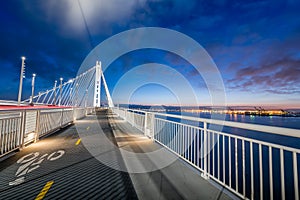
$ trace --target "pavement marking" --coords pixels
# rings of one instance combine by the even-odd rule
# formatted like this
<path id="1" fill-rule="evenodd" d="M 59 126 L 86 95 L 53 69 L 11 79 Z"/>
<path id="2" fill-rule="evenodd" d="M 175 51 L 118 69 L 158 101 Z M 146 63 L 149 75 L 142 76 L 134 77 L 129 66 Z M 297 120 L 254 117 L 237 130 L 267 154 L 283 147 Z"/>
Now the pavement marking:
<path id="1" fill-rule="evenodd" d="M 47 182 L 43 189 L 41 191 L 35 199 L 36 200 L 42 200 L 45 196 L 48 191 L 51 187 L 54 182 L 55 181 L 51 181 Z"/>
<path id="2" fill-rule="evenodd" d="M 16 178 L 15 180 L 8 183 L 10 185 L 18 185 L 24 182 L 25 182 L 25 176 L 35 170 L 38 169 L 45 160 L 54 161 L 61 158 L 65 153 L 65 151 L 63 150 L 57 150 L 48 155 L 48 153 L 45 154 L 40 156 L 40 153 L 38 152 L 28 154 L 19 159 L 16 163 L 19 164 L 21 164 L 17 170 L 17 171 L 15 174 Z"/>
<path id="3" fill-rule="evenodd" d="M 76 143 L 75 144 L 75 145 L 79 145 L 81 141 L 81 139 L 78 139 Z"/>
<path id="4" fill-rule="evenodd" d="M 90 128 L 91 127 L 87 127 L 86 130 L 89 130 Z"/>

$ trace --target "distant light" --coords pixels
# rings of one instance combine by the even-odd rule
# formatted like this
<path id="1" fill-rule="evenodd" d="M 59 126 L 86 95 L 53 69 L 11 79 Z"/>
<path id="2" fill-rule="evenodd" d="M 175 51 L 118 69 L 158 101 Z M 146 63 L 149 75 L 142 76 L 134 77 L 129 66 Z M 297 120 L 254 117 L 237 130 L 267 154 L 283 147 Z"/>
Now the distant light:
<path id="1" fill-rule="evenodd" d="M 20 58 L 23 60 L 27 59 L 23 56 Z"/>
<path id="2" fill-rule="evenodd" d="M 35 72 L 34 74 L 32 74 L 33 77 L 37 77 L 36 76 Z"/>
<path id="3" fill-rule="evenodd" d="M 64 79 L 61 77 L 60 80 L 61 81 Z"/>

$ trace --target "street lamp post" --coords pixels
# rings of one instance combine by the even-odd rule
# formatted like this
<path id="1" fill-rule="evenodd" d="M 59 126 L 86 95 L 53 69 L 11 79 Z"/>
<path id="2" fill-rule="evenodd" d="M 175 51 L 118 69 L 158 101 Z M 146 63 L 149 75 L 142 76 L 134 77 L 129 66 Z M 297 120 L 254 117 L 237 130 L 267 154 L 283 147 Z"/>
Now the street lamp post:
<path id="1" fill-rule="evenodd" d="M 52 104 L 56 105 L 56 92 L 57 80 L 55 80 L 54 87 L 54 103 Z"/>
<path id="2" fill-rule="evenodd" d="M 59 102 L 59 106 L 61 106 L 62 94 L 62 84 L 63 78 L 60 78 L 60 91 Z"/>
<path id="3" fill-rule="evenodd" d="M 22 62 L 21 68 L 20 79 L 19 87 L 18 100 L 18 104 L 20 107 L 22 92 L 22 87 L 24 75 L 25 61 L 26 58 L 23 56 L 22 58 L 21 56 Z"/>
<path id="4" fill-rule="evenodd" d="M 30 101 L 30 105 L 33 105 L 34 89 L 34 87 L 36 74 L 33 74 L 32 77 L 32 82 L 31 87 L 32 85 L 32 91 Z"/>

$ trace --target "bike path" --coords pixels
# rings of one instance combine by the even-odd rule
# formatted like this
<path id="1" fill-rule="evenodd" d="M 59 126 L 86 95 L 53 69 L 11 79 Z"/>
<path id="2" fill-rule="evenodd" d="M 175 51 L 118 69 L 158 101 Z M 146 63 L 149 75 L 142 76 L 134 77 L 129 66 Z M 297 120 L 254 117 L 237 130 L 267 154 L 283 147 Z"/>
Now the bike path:
<path id="1" fill-rule="evenodd" d="M 34 144 L 30 145 L 10 158 L 0 162 L 0 199 L 231 199 L 223 188 L 217 188 L 208 181 L 202 178 L 199 173 L 189 167 L 177 158 L 171 163 L 163 167 L 158 166 L 162 161 L 174 155 L 146 137 L 139 131 L 107 110 L 102 110 L 76 122 L 76 124 L 45 138 Z M 149 153 L 157 151 L 161 150 L 158 156 L 150 157 Z M 133 152 L 127 157 L 126 152 Z M 146 154 L 142 158 L 137 155 Z"/>
<path id="2" fill-rule="evenodd" d="M 87 150 L 82 143 L 82 138 L 79 137 L 80 133 L 90 135 L 98 135 L 97 128 L 99 124 L 106 130 L 101 137 L 112 138 L 112 134 L 106 115 L 101 115 L 95 122 L 89 118 L 95 119 L 95 116 L 89 116 L 73 125 L 35 143 L 30 145 L 6 160 L 0 162 L 0 199 L 137 199 L 137 197 L 128 173 L 113 169 L 100 162 L 93 156 Z M 109 152 L 110 161 L 117 165 L 122 165 L 122 161 L 118 158 L 114 152 Z"/>

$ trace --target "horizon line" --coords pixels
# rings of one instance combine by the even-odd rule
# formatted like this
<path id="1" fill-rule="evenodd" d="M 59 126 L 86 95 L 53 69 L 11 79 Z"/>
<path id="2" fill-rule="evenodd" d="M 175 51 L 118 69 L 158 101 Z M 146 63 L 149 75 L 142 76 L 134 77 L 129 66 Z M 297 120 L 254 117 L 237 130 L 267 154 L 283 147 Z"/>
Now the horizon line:
<path id="1" fill-rule="evenodd" d="M 300 105 L 283 105 L 279 104 L 269 105 L 271 104 L 266 105 L 262 104 L 258 105 L 259 104 L 251 105 L 252 104 L 247 105 L 243 104 L 229 105 L 210 105 L 206 104 L 198 105 L 189 105 L 171 104 L 150 104 L 132 103 L 118 103 L 114 105 L 127 105 L 146 106 L 161 106 L 186 107 L 228 107 L 250 107 L 254 108 L 255 107 L 259 108 L 260 107 L 264 108 L 279 109 L 300 109 Z"/>

